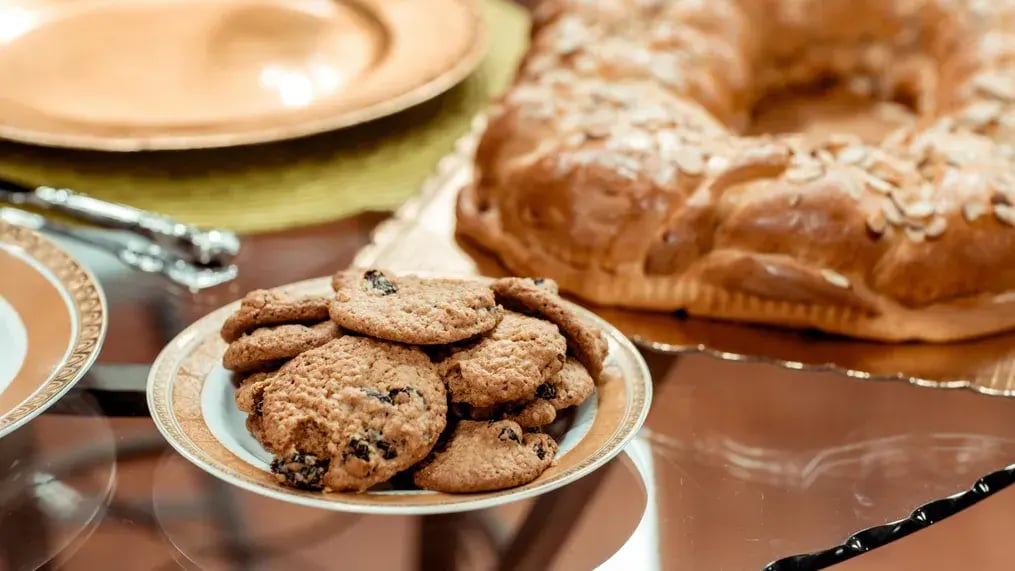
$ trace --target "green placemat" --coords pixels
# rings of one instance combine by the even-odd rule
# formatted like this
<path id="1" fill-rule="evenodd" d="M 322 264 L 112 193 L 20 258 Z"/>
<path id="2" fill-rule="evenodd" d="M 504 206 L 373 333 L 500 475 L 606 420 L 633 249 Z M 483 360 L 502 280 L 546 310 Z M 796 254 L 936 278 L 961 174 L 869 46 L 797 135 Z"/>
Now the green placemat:
<path id="1" fill-rule="evenodd" d="M 286 228 L 337 219 L 366 210 L 392 209 L 415 192 L 443 155 L 450 151 L 455 140 L 466 132 L 473 117 L 487 105 L 491 97 L 506 89 L 527 44 L 528 16 L 522 8 L 507 0 L 487 0 L 485 9 L 490 39 L 490 50 L 478 70 L 445 95 L 400 114 L 357 127 L 303 139 L 246 147 L 213 150 L 122 154 L 40 148 L 10 143 L 0 143 L 0 175 L 38 184 L 68 187 L 97 197 L 159 212 L 199 225 L 224 226 L 244 233 Z"/>

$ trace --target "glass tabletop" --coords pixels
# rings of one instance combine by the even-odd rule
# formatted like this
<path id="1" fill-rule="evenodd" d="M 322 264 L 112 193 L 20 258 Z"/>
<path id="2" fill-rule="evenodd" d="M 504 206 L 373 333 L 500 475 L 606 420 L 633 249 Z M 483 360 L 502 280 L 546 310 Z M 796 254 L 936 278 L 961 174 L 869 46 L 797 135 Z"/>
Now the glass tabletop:
<path id="1" fill-rule="evenodd" d="M 785 370 L 767 365 L 718 361 L 707 357 L 646 354 L 656 384 L 653 407 L 645 428 L 620 457 L 580 481 L 538 498 L 478 512 L 426 517 L 391 517 L 341 514 L 294 506 L 239 490 L 208 475 L 171 450 L 146 415 L 143 394 L 148 365 L 167 342 L 193 320 L 251 290 L 329 274 L 347 265 L 384 214 L 369 214 L 326 225 L 246 238 L 237 282 L 195 295 L 169 286 L 159 278 L 134 274 L 112 259 L 77 244 L 64 244 L 98 275 L 110 302 L 110 331 L 98 363 L 80 385 L 50 411 L 0 441 L 0 465 L 5 467 L 0 485 L 0 570 L 21 571 L 47 564 L 66 569 L 304 569 L 760 569 L 776 559 L 834 547 L 855 531 L 899 519 L 921 504 L 965 490 L 981 476 L 1010 464 L 1015 455 L 1014 402 L 961 391 L 932 390 L 897 382 L 862 381 L 832 374 Z"/>

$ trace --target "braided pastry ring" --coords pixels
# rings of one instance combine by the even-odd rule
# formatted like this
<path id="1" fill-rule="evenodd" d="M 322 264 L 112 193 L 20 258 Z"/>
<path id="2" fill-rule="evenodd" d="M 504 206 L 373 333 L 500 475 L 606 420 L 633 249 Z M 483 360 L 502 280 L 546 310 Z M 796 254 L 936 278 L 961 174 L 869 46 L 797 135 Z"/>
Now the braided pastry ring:
<path id="1" fill-rule="evenodd" d="M 968 0 L 596 0 L 546 1 L 539 11 L 532 46 L 516 84 L 493 112 L 476 156 L 476 182 L 459 195 L 457 232 L 494 251 L 514 273 L 552 277 L 565 290 L 591 303 L 654 310 L 686 310 L 692 315 L 811 328 L 868 339 L 951 341 L 1015 328 L 1015 121 L 1015 36 L 1015 2 Z M 850 135 L 740 136 L 744 116 L 763 93 L 829 76 L 867 79 L 881 96 L 910 101 L 919 121 L 872 146 Z"/>

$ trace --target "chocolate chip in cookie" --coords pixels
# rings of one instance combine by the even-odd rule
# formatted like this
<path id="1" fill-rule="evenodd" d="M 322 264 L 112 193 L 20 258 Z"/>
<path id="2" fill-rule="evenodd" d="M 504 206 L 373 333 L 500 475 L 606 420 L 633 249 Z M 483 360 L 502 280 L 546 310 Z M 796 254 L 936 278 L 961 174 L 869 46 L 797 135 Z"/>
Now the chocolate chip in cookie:
<path id="1" fill-rule="evenodd" d="M 366 335 L 397 342 L 424 345 L 449 344 L 469 338 L 491 330 L 500 320 L 502 313 L 489 287 L 476 281 L 445 279 L 429 279 L 412 276 L 395 276 L 376 269 L 342 271 L 333 277 L 332 284 L 337 294 L 330 305 L 331 318 L 344 328 Z"/>
<path id="2" fill-rule="evenodd" d="M 451 493 L 465 493 L 497 490 L 526 484 L 538 478 L 552 462 L 557 450 L 556 442 L 546 434 L 525 434 L 517 423 L 505 420 L 488 422 L 462 420 L 458 423 L 441 449 L 435 451 L 415 472 L 414 481 L 420 488 Z"/>

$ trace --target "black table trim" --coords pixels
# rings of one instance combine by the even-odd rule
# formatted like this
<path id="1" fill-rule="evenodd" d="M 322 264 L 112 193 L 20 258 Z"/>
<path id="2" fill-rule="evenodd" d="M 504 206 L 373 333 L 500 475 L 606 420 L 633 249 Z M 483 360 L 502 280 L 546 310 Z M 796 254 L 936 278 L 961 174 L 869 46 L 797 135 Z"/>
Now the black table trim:
<path id="1" fill-rule="evenodd" d="M 871 527 L 851 535 L 842 544 L 825 550 L 782 558 L 767 565 L 763 571 L 808 571 L 825 568 L 845 561 L 869 551 L 897 540 L 952 516 L 1015 483 L 1015 464 L 981 477 L 970 489 L 920 506 L 907 517 L 887 524 Z"/>

